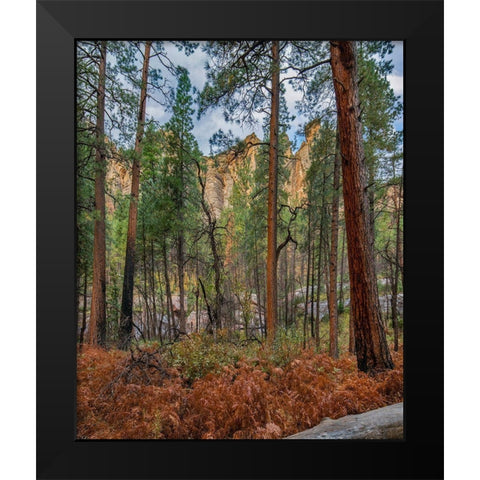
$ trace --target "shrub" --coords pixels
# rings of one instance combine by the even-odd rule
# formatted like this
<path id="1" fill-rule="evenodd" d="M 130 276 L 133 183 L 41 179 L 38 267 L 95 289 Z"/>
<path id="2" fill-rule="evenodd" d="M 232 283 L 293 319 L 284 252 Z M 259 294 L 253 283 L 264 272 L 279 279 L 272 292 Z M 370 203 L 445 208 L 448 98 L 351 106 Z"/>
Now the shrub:
<path id="1" fill-rule="evenodd" d="M 344 415 L 362 412 L 401 401 L 403 397 L 403 352 L 392 352 L 396 368 L 373 377 L 357 371 L 355 356 L 344 355 L 337 361 L 325 354 L 299 349 L 300 342 L 293 332 L 283 332 L 272 348 L 233 345 L 224 339 L 214 342 L 211 338 L 194 335 L 177 344 L 171 350 L 162 350 L 154 346 L 134 349 L 130 352 L 108 351 L 87 346 L 78 356 L 77 391 L 77 430 L 79 438 L 104 439 L 189 439 L 235 439 L 280 438 L 316 425 L 325 417 L 337 418 Z"/>

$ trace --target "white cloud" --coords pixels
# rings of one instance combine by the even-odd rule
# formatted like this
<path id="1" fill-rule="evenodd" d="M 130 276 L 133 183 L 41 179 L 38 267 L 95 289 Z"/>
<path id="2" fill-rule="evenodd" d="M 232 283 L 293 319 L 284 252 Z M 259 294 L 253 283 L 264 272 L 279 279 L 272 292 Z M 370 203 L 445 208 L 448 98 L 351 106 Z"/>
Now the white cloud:
<path id="1" fill-rule="evenodd" d="M 263 114 L 255 115 L 256 125 L 247 125 L 243 127 L 234 123 L 229 123 L 224 120 L 223 111 L 219 108 L 211 108 L 200 120 L 194 119 L 194 134 L 203 153 L 208 154 L 210 149 L 209 140 L 214 133 L 220 129 L 226 131 L 231 130 L 236 136 L 243 138 L 255 131 L 258 138 L 263 138 L 262 123 Z M 208 57 L 199 47 L 193 55 L 187 56 L 176 48 L 172 43 L 166 42 L 165 46 L 166 52 L 172 63 L 185 67 L 188 71 L 193 86 L 200 90 L 204 87 L 206 80 L 206 72 L 204 67 Z M 298 136 L 298 132 L 309 119 L 307 114 L 299 114 L 295 107 L 295 103 L 303 98 L 301 92 L 296 91 L 287 82 L 285 96 L 288 110 L 296 116 L 288 131 L 291 140 L 302 141 L 302 135 Z M 396 95 L 403 96 L 403 43 L 396 44 L 393 58 L 395 67 L 394 72 L 387 77 Z M 149 101 L 148 108 L 148 114 L 161 124 L 165 123 L 171 115 L 162 106 L 153 101 Z M 162 68 L 162 73 L 174 84 L 174 78 Z M 157 61 L 155 66 L 160 66 Z"/>
<path id="2" fill-rule="evenodd" d="M 153 117 L 153 119 L 161 124 L 165 123 L 170 119 L 170 115 L 163 106 L 151 99 L 147 100 L 147 112 L 149 117 Z"/>
<path id="3" fill-rule="evenodd" d="M 254 125 L 246 125 L 242 126 L 235 123 L 226 122 L 221 109 L 211 109 L 204 114 L 200 120 L 195 120 L 193 132 L 196 138 L 202 153 L 208 155 L 210 152 L 210 147 L 209 140 L 214 133 L 221 129 L 225 132 L 231 130 L 234 135 L 242 139 L 254 132 L 261 139 L 263 135 L 262 130 L 262 124 L 261 120 Z M 255 115 L 257 121 L 258 120 L 257 115 Z"/>
<path id="4" fill-rule="evenodd" d="M 391 74 L 393 75 L 388 75 L 387 78 L 396 95 L 403 95 L 403 75 Z"/>

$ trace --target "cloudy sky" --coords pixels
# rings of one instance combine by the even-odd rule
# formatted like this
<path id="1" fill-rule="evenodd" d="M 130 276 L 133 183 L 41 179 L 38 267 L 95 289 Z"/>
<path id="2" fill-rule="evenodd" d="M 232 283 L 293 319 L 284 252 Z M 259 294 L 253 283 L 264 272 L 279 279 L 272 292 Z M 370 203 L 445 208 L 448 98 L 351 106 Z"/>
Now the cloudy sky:
<path id="1" fill-rule="evenodd" d="M 257 125 L 244 128 L 238 125 L 226 122 L 220 109 L 210 109 L 199 121 L 195 115 L 194 124 L 194 134 L 199 144 L 201 150 L 205 155 L 210 152 L 209 140 L 213 133 L 221 129 L 225 131 L 231 130 L 236 136 L 243 138 L 250 134 L 254 131 L 259 138 L 263 137 L 262 126 L 260 120 Z M 172 45 L 167 43 L 166 47 L 167 53 L 172 62 L 186 68 L 189 72 L 192 85 L 200 91 L 203 87 L 206 81 L 205 65 L 207 61 L 207 55 L 198 48 L 194 54 L 187 57 L 184 53 L 180 52 Z M 287 83 L 286 98 L 288 108 L 296 117 L 292 123 L 288 132 L 290 139 L 296 141 L 297 149 L 303 139 L 298 132 L 308 120 L 305 116 L 299 115 L 295 107 L 295 102 L 300 99 L 300 94 L 294 91 Z M 394 66 L 394 70 L 388 78 L 396 95 L 400 96 L 403 102 L 403 42 L 394 42 L 394 50 L 391 56 Z M 170 114 L 162 106 L 150 99 L 147 106 L 147 111 L 150 117 L 162 124 L 169 120 Z M 397 121 L 395 127 L 399 130 L 403 129 L 403 119 Z M 154 58 L 151 66 L 156 66 Z"/>

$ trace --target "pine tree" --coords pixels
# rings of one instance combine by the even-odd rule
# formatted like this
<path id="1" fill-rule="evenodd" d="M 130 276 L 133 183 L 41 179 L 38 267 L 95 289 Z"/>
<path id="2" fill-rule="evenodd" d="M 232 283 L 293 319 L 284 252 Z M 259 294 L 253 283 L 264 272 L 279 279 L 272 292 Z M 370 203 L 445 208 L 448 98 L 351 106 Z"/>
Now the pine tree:
<path id="1" fill-rule="evenodd" d="M 340 42 L 331 42 L 331 64 L 337 105 L 339 138 L 342 158 L 343 187 L 350 279 L 351 314 L 354 322 L 356 356 L 359 370 L 371 372 L 393 368 L 393 363 L 391 358 L 381 320 L 373 251 L 373 232 L 369 214 L 369 203 L 366 190 L 367 182 L 367 172 L 363 150 L 363 143 L 360 116 L 358 88 L 356 50 L 354 42 L 344 41 Z"/>
<path id="2" fill-rule="evenodd" d="M 288 42 L 270 41 L 235 41 L 233 42 L 208 42 L 206 49 L 213 61 L 208 70 L 208 82 L 200 96 L 200 114 L 213 105 L 221 105 L 224 109 L 225 118 L 230 121 L 237 121 L 245 125 L 253 123 L 255 114 L 267 110 L 269 122 L 269 162 L 267 224 L 267 247 L 266 272 L 267 277 L 266 296 L 266 319 L 268 344 L 274 340 L 277 323 L 277 232 L 278 210 L 277 200 L 278 196 L 278 145 L 280 121 L 280 105 L 281 83 L 280 75 L 281 69 L 289 70 L 288 57 L 291 53 L 288 49 Z M 304 73 L 304 66 L 295 69 L 297 77 Z M 305 71 L 321 64 L 320 63 L 306 67 Z M 295 58 L 301 58 L 300 54 Z"/>
<path id="3" fill-rule="evenodd" d="M 142 142 L 144 133 L 144 129 L 146 110 L 147 88 L 149 63 L 150 57 L 151 41 L 147 41 L 145 45 L 142 75 L 140 98 L 137 121 L 137 129 L 135 141 L 135 148 L 133 157 L 131 193 L 128 226 L 123 285 L 120 323 L 119 342 L 119 348 L 126 349 L 130 344 L 133 331 L 133 294 L 135 263 L 135 248 L 137 223 L 140 171 L 140 161 L 143 147 Z"/>
<path id="4" fill-rule="evenodd" d="M 186 334 L 185 287 L 185 271 L 187 242 L 187 233 L 190 229 L 194 216 L 193 207 L 198 208 L 199 204 L 198 191 L 196 183 L 196 163 L 200 155 L 197 143 L 192 133 L 193 127 L 192 117 L 194 113 L 192 93 L 192 87 L 187 70 L 179 67 L 177 71 L 178 84 L 172 109 L 173 113 L 171 118 L 164 126 L 164 150 L 165 158 L 163 167 L 164 171 L 166 193 L 170 196 L 174 210 L 175 219 L 172 226 L 172 231 L 175 237 L 176 251 L 176 257 L 180 303 L 179 329 L 181 334 Z"/>
<path id="5" fill-rule="evenodd" d="M 105 205 L 106 148 L 104 134 L 106 66 L 107 60 L 107 41 L 102 41 L 100 45 L 100 57 L 98 81 L 97 100 L 95 156 L 95 215 L 93 261 L 93 274 L 92 305 L 90 318 L 89 343 L 96 343 L 105 347 L 106 337 L 106 274 Z"/>

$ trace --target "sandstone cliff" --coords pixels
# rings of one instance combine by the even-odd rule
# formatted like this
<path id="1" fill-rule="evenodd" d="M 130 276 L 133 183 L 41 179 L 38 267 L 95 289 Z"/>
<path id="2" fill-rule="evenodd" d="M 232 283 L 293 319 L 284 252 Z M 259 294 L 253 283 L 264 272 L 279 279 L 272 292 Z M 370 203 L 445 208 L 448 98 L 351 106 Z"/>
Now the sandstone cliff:
<path id="1" fill-rule="evenodd" d="M 225 154 L 221 154 L 214 158 L 207 158 L 207 164 L 206 195 L 214 213 L 218 217 L 222 211 L 230 205 L 229 200 L 233 186 L 238 177 L 238 170 L 246 166 L 253 172 L 257 165 L 257 159 L 261 146 L 261 142 L 253 132 L 243 142 L 244 148 L 240 150 L 233 150 Z M 288 174 L 288 179 L 282 187 L 287 193 L 293 204 L 298 204 L 306 197 L 305 182 L 306 173 L 311 165 L 310 149 L 319 131 L 320 125 L 318 121 L 312 121 L 305 129 L 306 139 L 295 154 L 291 149 L 287 149 L 285 157 L 285 163 Z"/>
<path id="2" fill-rule="evenodd" d="M 242 142 L 242 148 L 234 148 L 228 152 L 220 154 L 215 157 L 205 157 L 207 166 L 206 181 L 206 197 L 216 218 L 219 218 L 222 211 L 230 206 L 230 199 L 234 185 L 238 178 L 240 169 L 246 168 L 253 172 L 257 166 L 257 161 L 262 141 L 253 133 Z M 288 179 L 281 187 L 286 191 L 293 204 L 298 204 L 306 197 L 305 182 L 306 173 L 311 165 L 310 151 L 320 127 L 318 121 L 312 121 L 305 129 L 306 138 L 296 153 L 288 149 L 285 156 L 285 163 Z M 108 163 L 108 169 L 106 178 L 108 191 L 112 195 L 107 195 L 106 202 L 107 211 L 112 212 L 115 208 L 113 197 L 119 194 L 126 195 L 130 193 L 131 172 L 125 161 L 119 158 L 119 154 L 114 147 L 111 147 L 111 153 Z"/>

